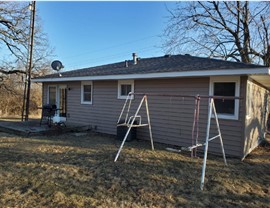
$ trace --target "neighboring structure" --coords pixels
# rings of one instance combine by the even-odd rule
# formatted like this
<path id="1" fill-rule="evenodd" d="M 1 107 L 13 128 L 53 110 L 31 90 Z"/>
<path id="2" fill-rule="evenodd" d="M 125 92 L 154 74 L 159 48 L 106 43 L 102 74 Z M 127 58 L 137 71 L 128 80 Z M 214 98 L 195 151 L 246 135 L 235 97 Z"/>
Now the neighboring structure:
<path id="1" fill-rule="evenodd" d="M 133 60 L 112 64 L 76 70 L 34 78 L 34 82 L 43 82 L 43 104 L 56 104 L 61 109 L 60 116 L 68 122 L 77 123 L 88 125 L 103 133 L 116 134 L 116 122 L 128 92 L 156 93 L 171 94 L 240 96 L 242 100 L 219 100 L 215 101 L 222 133 L 226 154 L 243 158 L 259 144 L 261 140 L 265 136 L 268 113 L 268 108 L 270 83 L 269 68 L 263 66 L 196 57 L 188 55 L 167 55 L 162 57 L 139 59 L 133 53 Z M 190 146 L 191 131 L 193 119 L 194 100 L 169 97 L 149 97 L 149 107 L 154 141 L 182 146 Z M 204 140 L 205 135 L 207 112 L 207 100 L 202 100 L 200 112 L 200 140 Z M 148 140 L 147 128 L 139 128 L 137 137 Z M 214 141 L 209 148 L 209 152 L 220 153 L 220 145 Z M 134 96 L 134 103 L 139 102 L 141 98 Z"/>

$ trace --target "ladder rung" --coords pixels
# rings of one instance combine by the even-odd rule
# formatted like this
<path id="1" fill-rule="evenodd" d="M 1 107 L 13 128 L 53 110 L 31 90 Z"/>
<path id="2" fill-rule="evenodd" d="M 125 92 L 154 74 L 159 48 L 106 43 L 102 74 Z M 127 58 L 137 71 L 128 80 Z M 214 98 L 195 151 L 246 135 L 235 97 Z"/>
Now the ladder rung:
<path id="1" fill-rule="evenodd" d="M 165 149 L 172 152 L 180 153 L 182 151 L 178 149 L 170 148 L 169 147 Z"/>
<path id="2" fill-rule="evenodd" d="M 129 126 L 134 127 L 136 127 L 134 128 L 139 127 L 148 126 L 150 124 L 139 124 L 137 125 L 127 125 L 127 127 L 131 127 Z"/>
<path id="3" fill-rule="evenodd" d="M 198 145 L 194 145 L 189 147 L 181 147 L 181 150 L 191 151 L 195 148 L 203 146 L 205 144 L 196 144 Z"/>
<path id="4" fill-rule="evenodd" d="M 219 134 L 209 139 L 207 140 L 209 141 L 213 141 L 211 140 L 217 139 L 215 138 L 222 136 Z"/>
<path id="5" fill-rule="evenodd" d="M 141 127 L 150 125 L 148 124 L 134 124 L 132 125 L 124 123 L 123 124 L 119 124 L 116 126 L 125 126 L 130 127 L 130 126 L 135 128 L 136 127 Z"/>

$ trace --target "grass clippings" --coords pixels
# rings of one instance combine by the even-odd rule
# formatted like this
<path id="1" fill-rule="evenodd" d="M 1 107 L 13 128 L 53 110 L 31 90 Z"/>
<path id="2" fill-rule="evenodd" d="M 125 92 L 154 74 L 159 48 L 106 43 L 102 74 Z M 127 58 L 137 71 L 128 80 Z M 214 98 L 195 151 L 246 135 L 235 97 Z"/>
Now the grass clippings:
<path id="1" fill-rule="evenodd" d="M 242 162 L 238 159 L 227 159 L 228 166 L 225 166 L 221 157 L 209 156 L 207 166 L 204 191 L 199 190 L 202 158 L 191 158 L 186 154 L 179 154 L 166 151 L 164 145 L 156 144 L 156 150 L 151 152 L 149 142 L 143 141 L 135 141 L 126 143 L 117 162 L 113 162 L 119 146 L 120 142 L 112 138 L 91 133 L 77 137 L 73 133 L 47 137 L 43 136 L 30 138 L 20 137 L 0 132 L 0 207 L 129 207 L 242 207 L 270 207 L 270 146 L 267 142 L 263 147 L 259 147 Z"/>

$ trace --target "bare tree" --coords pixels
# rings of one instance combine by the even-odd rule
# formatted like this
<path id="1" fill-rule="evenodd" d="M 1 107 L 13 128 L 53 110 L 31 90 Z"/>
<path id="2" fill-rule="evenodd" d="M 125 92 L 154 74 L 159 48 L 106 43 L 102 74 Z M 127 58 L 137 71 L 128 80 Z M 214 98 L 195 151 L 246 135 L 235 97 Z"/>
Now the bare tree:
<path id="1" fill-rule="evenodd" d="M 8 79 L 3 80 L 5 81 L 0 82 L 0 117 L 3 116 L 17 116 L 21 114 L 23 91 L 24 93 L 24 83 L 23 81 L 24 77 L 23 75 L 19 76 L 18 74 L 10 74 Z M 31 91 L 30 104 L 29 108 L 30 110 L 31 115 L 38 115 L 41 111 L 37 108 L 42 105 L 41 96 L 41 89 L 39 85 L 32 85 Z"/>
<path id="2" fill-rule="evenodd" d="M 13 74 L 24 74 L 27 67 L 28 55 L 29 34 L 30 28 L 30 17 L 29 2 L 0 2 L 0 49 L 2 54 L 5 54 L 0 57 L 0 81 L 5 78 L 6 75 Z M 33 70 L 34 73 L 41 69 L 40 66 L 49 65 L 49 58 L 51 58 L 53 51 L 48 44 L 48 40 L 47 36 L 43 31 L 40 18 L 37 17 L 36 20 L 34 45 Z"/>
<path id="3" fill-rule="evenodd" d="M 28 49 L 30 34 L 30 16 L 31 12 L 29 9 L 29 2 L 0 2 L 0 48 L 1 52 L 0 61 L 0 94 L 8 96 L 6 98 L 12 96 L 14 99 L 10 98 L 5 100 L 14 100 L 15 96 L 20 98 L 19 106 L 22 106 L 23 96 L 23 87 L 26 79 L 25 75 L 28 69 L 28 57 L 29 59 Z M 53 49 L 49 46 L 47 35 L 43 32 L 41 20 L 38 15 L 36 15 L 33 53 L 32 76 L 39 75 L 50 72 L 50 64 L 53 52 Z M 7 107 L 9 106 L 6 102 Z"/>
<path id="4" fill-rule="evenodd" d="M 165 29 L 164 34 L 165 40 L 163 46 L 167 53 L 183 52 L 203 56 L 222 58 L 222 59 L 239 61 L 247 63 L 255 63 L 270 66 L 270 36 L 269 32 L 270 20 L 270 2 L 227 1 L 208 1 L 206 2 L 178 2 L 174 10 L 169 10 L 170 14 L 167 28 Z"/>

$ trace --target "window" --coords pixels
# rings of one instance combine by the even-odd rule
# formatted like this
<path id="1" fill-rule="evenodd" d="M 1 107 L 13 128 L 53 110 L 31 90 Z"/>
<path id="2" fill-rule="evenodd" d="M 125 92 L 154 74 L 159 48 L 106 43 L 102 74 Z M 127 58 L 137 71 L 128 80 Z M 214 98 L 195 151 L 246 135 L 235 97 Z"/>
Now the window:
<path id="1" fill-rule="evenodd" d="M 128 95 L 130 92 L 134 92 L 134 80 L 119 80 L 118 83 L 118 99 L 126 99 Z M 132 100 L 134 96 L 132 94 L 131 98 Z"/>
<path id="2" fill-rule="evenodd" d="M 128 84 L 122 84 L 121 87 L 121 96 L 125 96 L 129 94 L 130 91 L 131 93 L 131 90 L 132 86 Z"/>
<path id="3" fill-rule="evenodd" d="M 238 77 L 211 77 L 210 80 L 210 95 L 219 96 L 239 96 L 240 86 L 240 78 Z M 239 106 L 239 100 L 237 99 L 230 100 L 222 99 L 215 99 L 215 105 L 217 113 L 219 118 L 228 119 L 233 119 L 237 120 L 238 118 Z"/>
<path id="4" fill-rule="evenodd" d="M 225 83 L 221 82 L 222 83 L 214 83 L 214 91 L 213 95 L 216 96 L 235 96 L 235 88 L 236 83 L 232 82 Z M 234 100 L 223 100 L 217 99 L 216 101 L 215 99 L 216 111 L 219 113 L 224 114 L 228 114 L 232 115 L 234 114 L 235 104 Z"/>
<path id="5" fill-rule="evenodd" d="M 92 81 L 84 81 L 82 82 L 81 83 L 81 104 L 92 104 L 92 87 L 93 89 Z"/>
<path id="6" fill-rule="evenodd" d="M 48 104 L 55 105 L 56 103 L 56 86 L 48 86 Z"/>

